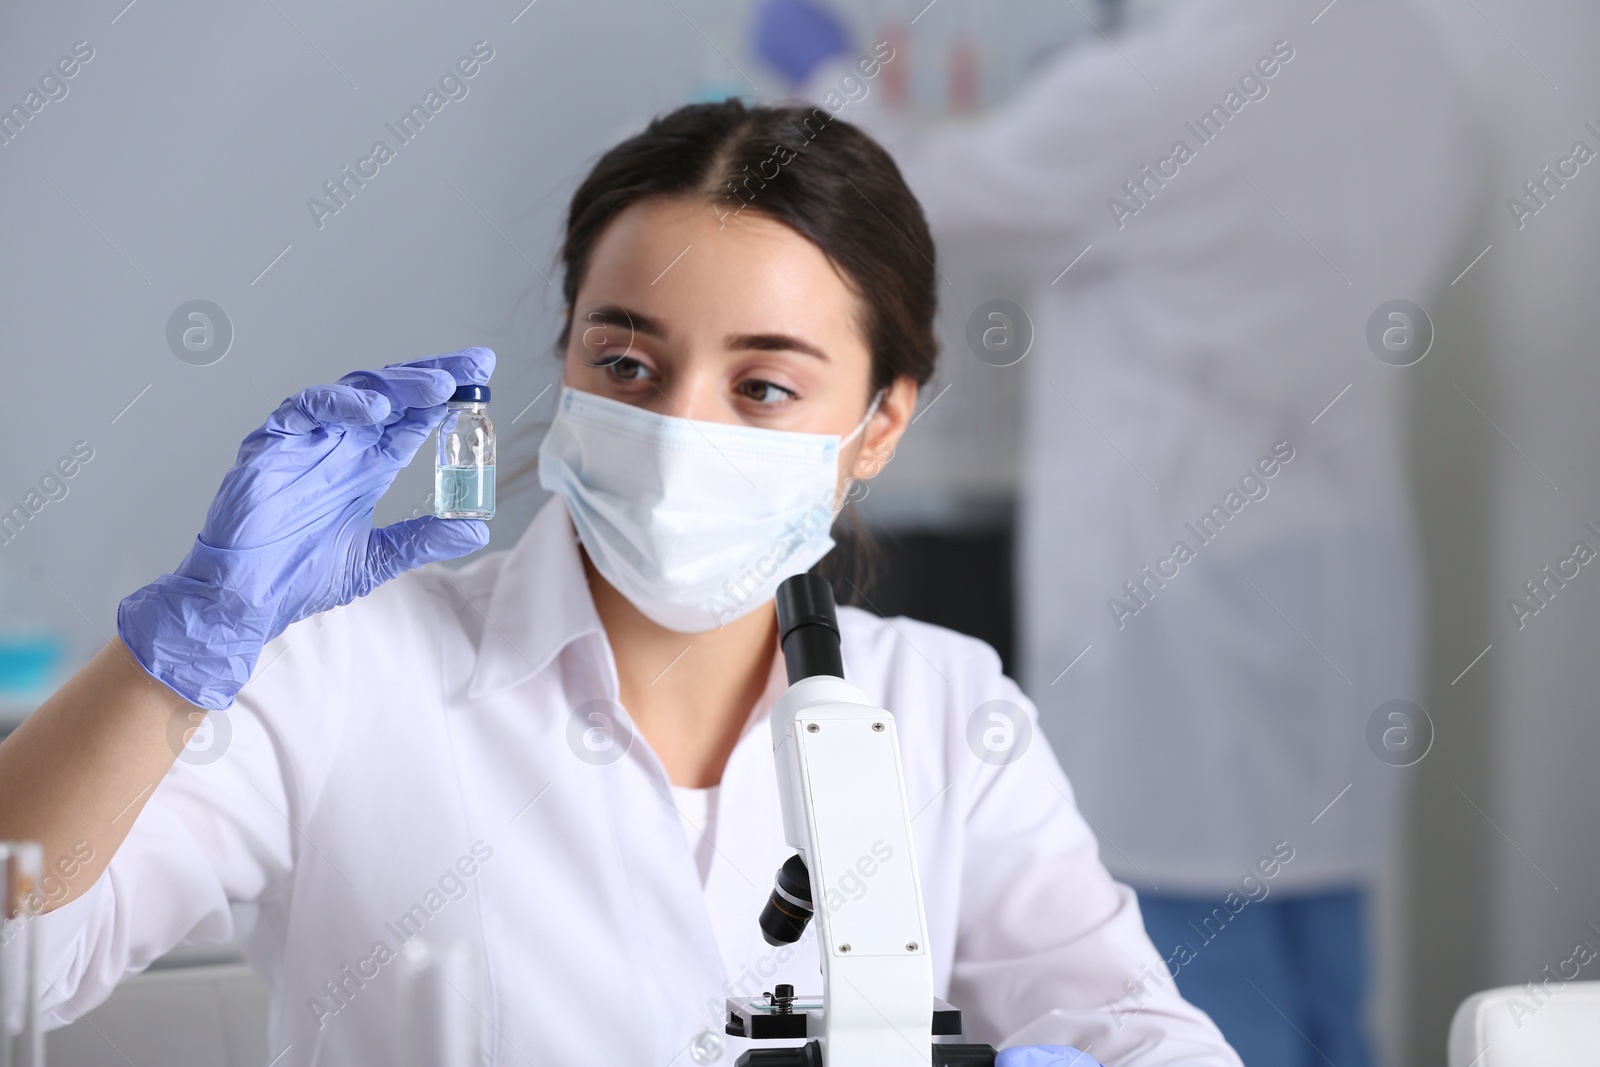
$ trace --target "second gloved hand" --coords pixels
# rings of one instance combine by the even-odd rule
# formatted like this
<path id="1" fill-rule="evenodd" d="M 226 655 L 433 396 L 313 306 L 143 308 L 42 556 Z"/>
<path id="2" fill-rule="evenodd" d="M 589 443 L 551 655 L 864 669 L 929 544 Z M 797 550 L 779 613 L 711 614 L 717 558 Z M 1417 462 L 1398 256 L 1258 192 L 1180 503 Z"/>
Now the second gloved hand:
<path id="1" fill-rule="evenodd" d="M 423 517 L 376 529 L 372 520 L 375 503 L 444 415 L 446 401 L 458 385 L 487 383 L 494 366 L 494 353 L 481 347 L 347 375 L 336 384 L 309 388 L 283 402 L 264 425 L 246 437 L 209 510 L 204 527 L 179 568 L 123 599 L 118 611 L 118 633 L 146 671 L 192 703 L 210 709 L 227 708 L 251 674 L 264 644 L 296 621 L 363 596 L 383 582 L 422 564 L 462 556 L 486 545 L 489 533 L 484 522 Z"/>
<path id="2" fill-rule="evenodd" d="M 753 37 L 757 52 L 765 61 L 785 74 L 793 86 L 799 86 L 821 63 L 849 52 L 848 33 L 843 23 L 828 7 L 816 0 L 765 0 L 758 7 Z"/>
<path id="3" fill-rule="evenodd" d="M 1000 1052 L 996 1059 L 996 1067 L 1102 1067 L 1083 1052 L 1067 1046 L 1029 1046 L 1006 1049 Z"/>

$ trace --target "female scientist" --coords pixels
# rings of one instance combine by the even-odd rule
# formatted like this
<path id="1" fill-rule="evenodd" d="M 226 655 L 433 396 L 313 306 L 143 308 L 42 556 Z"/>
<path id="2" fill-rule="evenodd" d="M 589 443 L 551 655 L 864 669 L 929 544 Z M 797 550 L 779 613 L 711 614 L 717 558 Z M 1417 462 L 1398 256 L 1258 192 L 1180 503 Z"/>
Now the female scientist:
<path id="1" fill-rule="evenodd" d="M 810 568 L 833 546 L 827 530 L 851 480 L 873 477 L 903 435 L 934 364 L 935 254 L 921 211 L 887 154 L 856 128 L 802 109 L 749 109 L 733 101 L 681 108 L 605 154 L 572 198 L 564 245 L 563 392 L 540 456 L 541 482 L 556 493 L 515 547 L 454 570 L 430 565 L 483 547 L 482 523 L 424 518 L 374 530 L 373 505 L 439 420 L 455 387 L 489 380 L 495 356 L 482 348 L 355 373 L 287 399 L 244 443 L 183 563 L 121 602 L 117 637 L 0 747 L 0 839 L 35 839 L 75 872 L 39 921 L 49 1023 L 71 1022 L 174 946 L 236 939 L 272 988 L 270 1049 L 285 1065 L 395 1063 L 392 960 L 409 939 L 468 941 L 481 961 L 478 1008 L 491 1064 L 730 1065 L 747 1043 L 723 1035 L 723 999 L 793 982 L 803 993 L 819 984 L 814 941 L 770 950 L 755 922 L 785 852 L 766 713 L 784 687 L 772 598 L 781 579 Z M 1008 1067 L 1083 1063 L 1238 1065 L 1216 1028 L 1165 984 L 1130 890 L 1111 879 L 1027 702 L 985 645 L 933 626 L 841 610 L 845 675 L 897 717 L 938 992 L 965 1010 L 970 1038 L 1008 1046 Z M 969 743 L 969 720 L 990 701 L 1010 701 L 1032 745 L 1007 764 Z M 214 760 L 183 747 L 210 708 Z M 872 889 L 869 878 L 836 888 L 842 907 Z"/>

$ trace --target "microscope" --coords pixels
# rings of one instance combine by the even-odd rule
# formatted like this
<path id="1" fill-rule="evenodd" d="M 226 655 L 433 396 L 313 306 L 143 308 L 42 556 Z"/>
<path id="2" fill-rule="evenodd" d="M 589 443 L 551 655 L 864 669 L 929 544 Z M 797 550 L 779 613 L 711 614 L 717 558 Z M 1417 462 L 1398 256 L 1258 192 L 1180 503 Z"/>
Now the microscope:
<path id="1" fill-rule="evenodd" d="M 844 679 L 838 624 L 831 585 L 818 575 L 804 574 L 785 580 L 776 593 L 779 628 L 789 685 L 770 715 L 785 839 L 797 852 L 784 863 L 759 921 L 765 939 L 773 946 L 797 942 L 811 918 L 816 917 L 823 989 L 820 996 L 800 996 L 786 983 L 758 998 L 728 998 L 726 1033 L 755 1040 L 809 1039 L 803 1047 L 747 1050 L 735 1067 L 993 1067 L 996 1053 L 992 1046 L 934 1042 L 934 1036 L 961 1036 L 960 1011 L 934 997 L 932 963 L 894 718 Z M 865 895 L 830 909 L 826 892 L 849 872 L 872 871 Z"/>

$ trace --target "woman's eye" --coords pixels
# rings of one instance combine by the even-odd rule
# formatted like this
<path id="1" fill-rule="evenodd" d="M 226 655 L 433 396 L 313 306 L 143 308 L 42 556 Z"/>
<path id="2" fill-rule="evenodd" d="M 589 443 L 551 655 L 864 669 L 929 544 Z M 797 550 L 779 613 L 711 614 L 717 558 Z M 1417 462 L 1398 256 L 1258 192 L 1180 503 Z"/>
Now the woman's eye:
<path id="1" fill-rule="evenodd" d="M 625 381 L 634 381 L 643 380 L 651 376 L 649 368 L 639 360 L 626 356 L 602 355 L 596 364 L 605 367 L 612 376 Z"/>
<path id="2" fill-rule="evenodd" d="M 739 392 L 747 398 L 761 404 L 774 404 L 798 397 L 794 391 L 767 381 L 751 379 L 741 383 L 738 387 Z"/>

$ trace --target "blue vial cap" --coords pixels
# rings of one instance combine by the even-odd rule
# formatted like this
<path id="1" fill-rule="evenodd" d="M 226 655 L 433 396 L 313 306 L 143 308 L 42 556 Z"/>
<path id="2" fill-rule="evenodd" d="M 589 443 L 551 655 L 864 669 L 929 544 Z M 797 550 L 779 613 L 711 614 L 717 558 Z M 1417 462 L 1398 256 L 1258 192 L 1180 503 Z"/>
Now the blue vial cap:
<path id="1" fill-rule="evenodd" d="M 449 398 L 450 402 L 488 402 L 490 398 L 490 389 L 488 385 L 469 384 L 458 387 Z"/>

